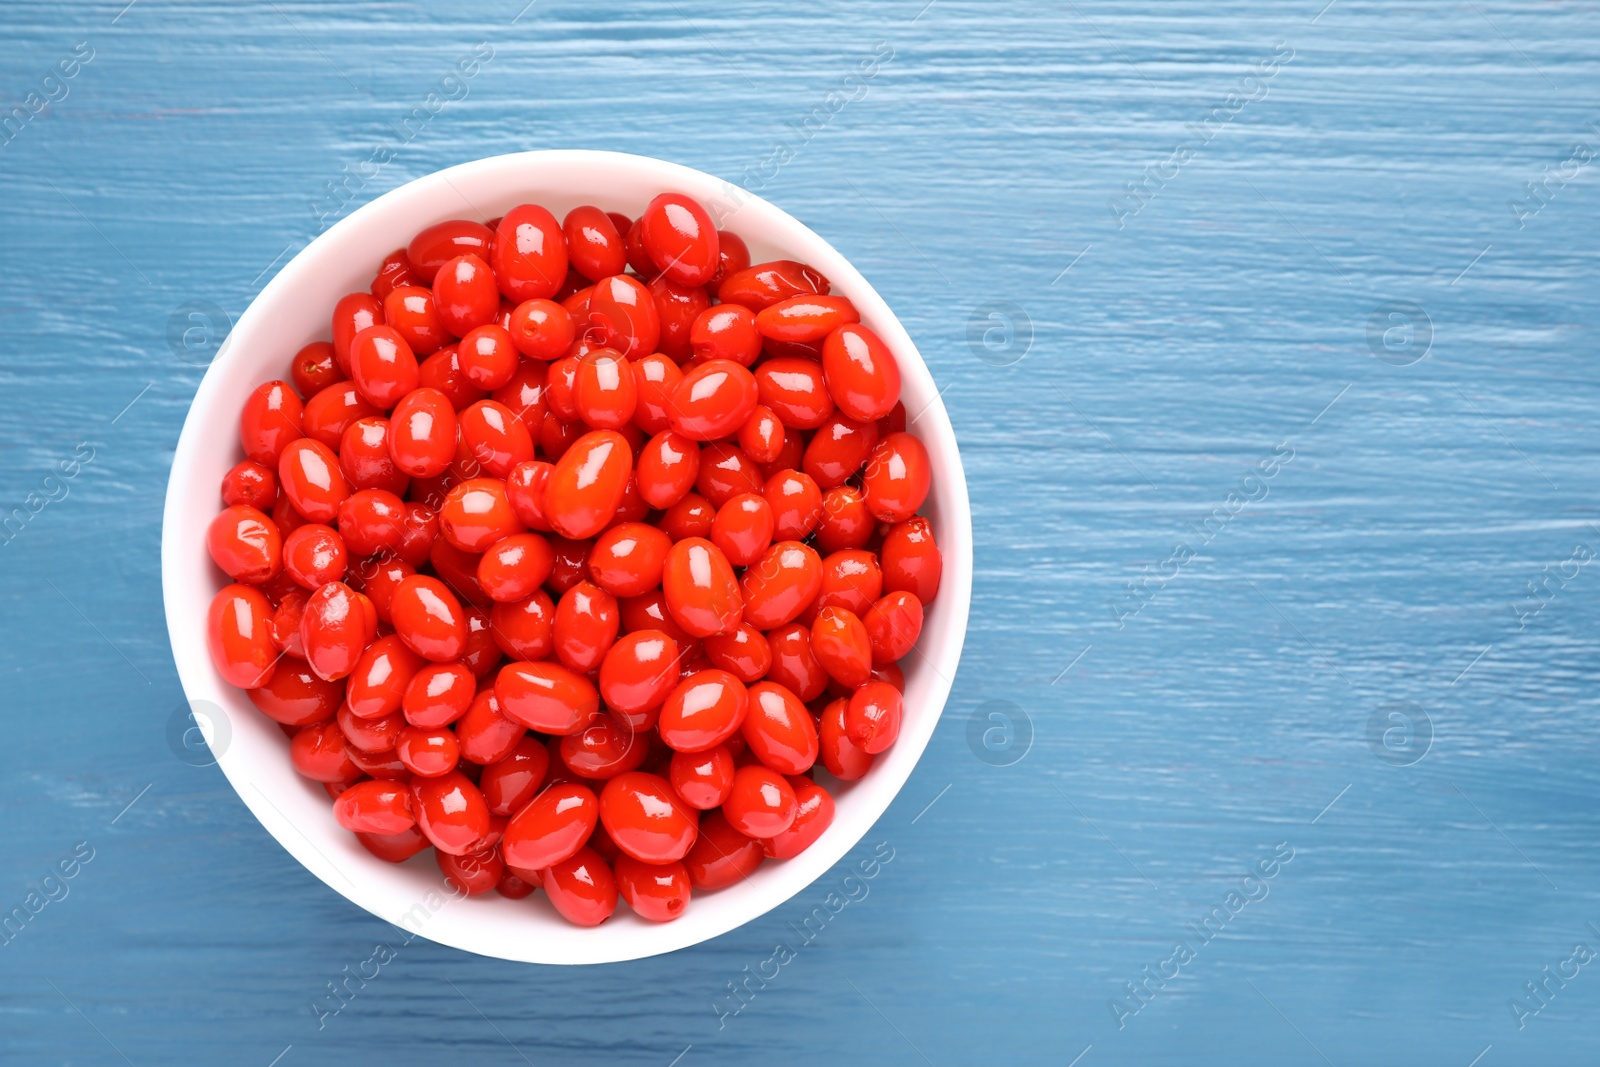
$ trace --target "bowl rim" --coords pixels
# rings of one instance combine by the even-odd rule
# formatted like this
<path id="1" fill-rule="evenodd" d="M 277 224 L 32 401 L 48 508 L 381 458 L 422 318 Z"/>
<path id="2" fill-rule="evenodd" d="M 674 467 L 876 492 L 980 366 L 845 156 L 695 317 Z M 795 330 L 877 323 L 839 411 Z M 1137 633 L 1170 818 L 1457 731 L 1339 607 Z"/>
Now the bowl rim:
<path id="1" fill-rule="evenodd" d="M 467 952 L 521 962 L 564 964 L 622 962 L 686 948 L 736 929 L 801 894 L 862 841 L 897 797 L 929 742 L 946 705 L 964 642 L 970 608 L 972 559 L 970 503 L 953 427 L 926 363 L 897 317 L 867 280 L 827 240 L 769 201 L 714 175 L 653 157 L 589 149 L 553 149 L 488 156 L 424 175 L 373 198 L 313 238 L 256 295 L 223 342 L 192 399 L 173 457 L 163 509 L 162 542 L 163 601 L 173 656 L 187 700 L 219 707 L 233 740 L 212 753 L 239 798 L 273 838 L 313 875 L 362 909 L 420 936 Z M 203 523 L 193 522 L 197 493 L 206 497 L 211 514 L 220 508 L 213 485 L 190 476 L 218 453 L 206 429 L 238 411 L 217 409 L 234 373 L 260 376 L 243 362 L 248 344 L 272 331 L 278 305 L 316 283 L 319 268 L 339 255 L 347 261 L 375 223 L 414 208 L 419 219 L 393 232 L 413 232 L 446 205 L 441 219 L 481 213 L 459 187 L 498 181 L 520 188 L 500 197 L 512 204 L 591 196 L 540 191 L 551 174 L 602 172 L 612 180 L 696 196 L 711 209 L 719 227 L 739 229 L 750 245 L 772 245 L 822 271 L 896 354 L 903 376 L 903 396 L 920 402 L 907 421 L 935 458 L 930 507 L 935 514 L 944 566 L 939 598 L 933 603 L 906 682 L 923 712 L 907 716 L 900 739 L 841 797 L 832 826 L 800 857 L 764 865 L 751 877 L 669 924 L 643 923 L 620 904 L 614 917 L 595 929 L 571 928 L 556 916 L 503 924 L 503 915 L 486 918 L 477 904 L 517 905 L 494 894 L 452 902 L 441 880 L 426 898 L 415 896 L 417 860 L 392 866 L 366 854 L 352 836 L 326 820 L 359 856 L 363 877 L 353 878 L 260 787 L 262 774 L 281 779 L 282 768 L 250 763 L 266 738 L 285 737 L 217 674 L 205 646 L 205 608 L 225 580 L 205 556 Z M 404 922 L 435 895 L 443 901 L 414 930 Z M 271 731 L 234 722 L 230 704 Z M 544 936 L 521 940 L 506 933 L 528 925 Z M 243 454 L 230 432 L 227 467 Z M 291 808 L 304 806 L 297 795 L 279 795 Z M 371 246 L 374 266 L 389 249 Z M 452 906 L 451 916 L 436 918 L 444 903 Z M 240 744 L 241 724 L 251 743 Z M 616 198 L 595 194 L 589 203 Z"/>

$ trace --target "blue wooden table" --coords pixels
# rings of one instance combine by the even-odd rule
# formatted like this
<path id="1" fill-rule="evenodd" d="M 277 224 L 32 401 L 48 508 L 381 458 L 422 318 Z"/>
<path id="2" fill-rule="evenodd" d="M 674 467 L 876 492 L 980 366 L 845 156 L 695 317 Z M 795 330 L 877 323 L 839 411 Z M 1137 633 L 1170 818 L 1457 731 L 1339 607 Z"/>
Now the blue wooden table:
<path id="1" fill-rule="evenodd" d="M 0 586 L 5 598 L 0 911 L 17 915 L 0 945 L 0 1057 L 25 1064 L 624 1063 L 1442 1064 L 1594 1064 L 1600 1030 L 1600 487 L 1596 472 L 1600 320 L 1600 9 L 1569 2 L 1004 3 L 946 0 L 803 5 L 486 0 L 451 4 L 13 0 L 4 6 L 0 410 Z M 167 467 L 188 403 L 217 341 L 273 272 L 335 217 L 410 178 L 468 158 L 539 147 L 596 147 L 665 156 L 747 184 L 833 240 L 896 308 L 943 384 L 971 480 L 978 557 L 971 634 L 944 722 L 902 797 L 847 863 L 881 849 L 893 859 L 808 941 L 793 926 L 836 888 L 841 869 L 762 920 L 694 950 L 626 965 L 560 971 L 485 960 L 415 940 L 350 905 L 292 862 L 183 737 L 183 703 L 165 638 L 157 551 Z"/>

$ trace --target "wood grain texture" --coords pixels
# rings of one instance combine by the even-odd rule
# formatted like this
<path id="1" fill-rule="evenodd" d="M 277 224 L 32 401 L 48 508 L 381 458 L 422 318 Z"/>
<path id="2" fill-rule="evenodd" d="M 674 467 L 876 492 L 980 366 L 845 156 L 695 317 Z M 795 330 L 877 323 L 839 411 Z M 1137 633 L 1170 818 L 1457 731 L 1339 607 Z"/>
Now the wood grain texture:
<path id="1" fill-rule="evenodd" d="M 1572 161 L 1576 145 L 1600 156 L 1600 11 L 1585 2 L 1008 3 L 704 4 L 453 3 L 17 3 L 1 9 L 3 100 L 17 107 L 81 41 L 94 56 L 0 147 L 6 256 L 0 263 L 0 514 L 54 496 L 0 545 L 7 701 L 0 912 L 13 908 L 78 841 L 94 855 L 0 952 L 0 1051 L 25 1063 L 620 1063 L 1445 1064 L 1592 1064 L 1600 1027 L 1600 971 L 1585 966 L 1520 1017 L 1507 1005 L 1584 943 L 1600 952 L 1599 563 L 1596 487 L 1597 168 Z M 835 242 L 899 312 L 945 389 L 970 477 L 978 552 L 972 630 L 945 720 L 903 796 L 849 862 L 889 841 L 895 859 L 721 1029 L 714 1006 L 842 882 L 843 866 L 784 908 L 717 941 L 665 958 L 573 972 L 487 961 L 414 940 L 319 1028 L 312 1003 L 398 933 L 317 884 L 259 828 L 217 772 L 177 758 L 166 727 L 182 700 L 166 645 L 156 548 L 169 455 L 203 368 L 167 338 L 175 309 L 200 300 L 235 318 L 275 269 L 315 234 L 325 188 L 388 142 L 396 158 L 361 181 L 357 202 L 462 159 L 537 147 L 597 147 L 663 156 L 738 180 L 787 141 L 798 150 L 759 190 Z M 395 130 L 479 41 L 494 58 L 410 137 Z M 860 96 L 804 135 L 808 117 L 874 52 L 887 56 Z M 1232 915 L 1227 896 L 1282 841 L 1294 850 L 1246 904 Z M 1176 978 L 1150 983 L 1181 938 L 1194 950 Z M 1189 929 L 1220 905 L 1226 930 L 1207 944 Z M 1013 704 L 1012 749 L 985 704 Z M 1391 711 L 1432 727 L 1424 750 Z M 81 442 L 94 456 L 60 481 Z"/>

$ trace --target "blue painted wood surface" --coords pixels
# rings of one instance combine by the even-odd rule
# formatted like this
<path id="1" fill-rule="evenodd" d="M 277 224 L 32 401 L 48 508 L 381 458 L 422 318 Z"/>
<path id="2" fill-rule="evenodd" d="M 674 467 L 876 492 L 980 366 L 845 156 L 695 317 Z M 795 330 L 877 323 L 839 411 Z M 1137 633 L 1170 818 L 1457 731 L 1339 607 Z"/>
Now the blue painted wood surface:
<path id="1" fill-rule="evenodd" d="M 497 3 L 15 3 L 1 9 L 0 91 L 11 116 L 0 150 L 6 256 L 0 262 L 0 512 L 14 516 L 0 547 L 6 720 L 0 909 L 39 907 L 0 950 L 0 1053 L 24 1063 L 681 1063 L 1588 1064 L 1600 1035 L 1600 833 L 1597 710 L 1600 520 L 1595 471 L 1600 12 L 1587 2 L 1003 3 L 950 0 L 788 5 Z M 163 627 L 156 547 L 169 456 L 209 348 L 271 273 L 315 234 L 346 174 L 359 202 L 442 165 L 505 151 L 570 145 L 656 154 L 751 184 L 838 244 L 899 312 L 943 384 L 970 474 L 978 551 L 972 630 L 946 718 L 907 790 L 854 857 L 885 841 L 895 858 L 807 944 L 794 929 L 844 871 L 737 933 L 669 957 L 574 972 L 492 962 L 403 937 L 311 879 L 257 826 L 214 768 L 189 766 L 168 728 L 182 706 Z M 397 953 L 320 1028 L 313 1005 L 381 943 Z M 447 76 L 482 41 L 494 56 L 465 82 Z M 760 974 L 780 940 L 799 950 L 761 985 Z M 393 162 L 362 168 L 387 143 Z"/>

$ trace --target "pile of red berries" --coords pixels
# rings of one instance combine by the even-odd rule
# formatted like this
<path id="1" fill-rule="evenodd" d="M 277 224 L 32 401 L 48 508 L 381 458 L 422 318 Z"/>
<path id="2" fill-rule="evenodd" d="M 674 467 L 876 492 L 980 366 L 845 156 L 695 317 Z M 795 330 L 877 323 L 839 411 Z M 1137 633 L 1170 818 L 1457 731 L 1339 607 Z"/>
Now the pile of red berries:
<path id="1" fill-rule="evenodd" d="M 541 886 L 560 915 L 581 926 L 604 922 L 621 896 L 644 919 L 676 919 L 694 890 L 715 891 L 807 848 L 832 822 L 834 799 L 812 776 L 817 762 L 838 781 L 861 778 L 901 729 L 903 676 L 896 662 L 913 648 L 941 577 L 941 557 L 921 508 L 931 483 L 927 450 L 905 427 L 898 364 L 886 345 L 815 269 L 789 260 L 750 265 L 748 247 L 683 194 L 655 197 L 637 221 L 585 205 L 561 220 L 530 203 L 487 223 L 455 219 L 429 227 L 384 260 L 370 288 L 336 302 L 329 341 L 310 343 L 293 358 L 290 379 L 260 385 L 241 412 L 242 460 L 222 480 L 223 510 L 208 527 L 211 558 L 232 580 L 211 602 L 207 637 L 216 669 L 288 733 L 295 770 L 327 786 L 337 820 L 379 858 L 399 863 L 431 845 L 444 875 L 462 891 L 524 898 Z"/>

